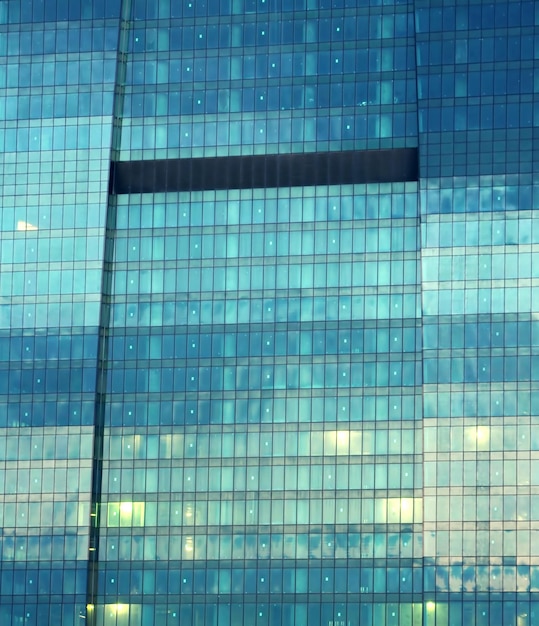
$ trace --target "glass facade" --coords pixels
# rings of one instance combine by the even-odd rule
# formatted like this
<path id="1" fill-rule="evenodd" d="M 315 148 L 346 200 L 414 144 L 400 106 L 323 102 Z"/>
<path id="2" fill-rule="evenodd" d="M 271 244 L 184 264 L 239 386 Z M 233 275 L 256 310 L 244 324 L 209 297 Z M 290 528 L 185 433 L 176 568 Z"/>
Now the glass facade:
<path id="1" fill-rule="evenodd" d="M 527 626 L 539 621 L 539 481 L 539 224 L 533 210 L 539 208 L 539 8 L 533 1 L 413 0 L 52 0 L 0 0 L 0 592 L 0 623 L 17 625 L 166 626 Z"/>

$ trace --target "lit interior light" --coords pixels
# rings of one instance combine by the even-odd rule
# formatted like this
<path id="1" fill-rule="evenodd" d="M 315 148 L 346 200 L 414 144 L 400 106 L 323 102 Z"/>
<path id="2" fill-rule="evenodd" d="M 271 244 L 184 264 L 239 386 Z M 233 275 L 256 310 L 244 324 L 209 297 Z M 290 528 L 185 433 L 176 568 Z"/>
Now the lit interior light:
<path id="1" fill-rule="evenodd" d="M 478 443 L 479 442 L 484 442 L 488 440 L 489 436 L 489 428 L 487 427 L 479 427 L 478 426 L 476 435 Z"/>
<path id="2" fill-rule="evenodd" d="M 123 515 L 131 515 L 133 510 L 133 503 L 131 502 L 124 502 L 120 503 L 120 513 Z"/>
<path id="3" fill-rule="evenodd" d="M 38 227 L 25 221 L 21 220 L 20 219 L 17 223 L 17 230 L 20 231 L 37 231 Z"/>

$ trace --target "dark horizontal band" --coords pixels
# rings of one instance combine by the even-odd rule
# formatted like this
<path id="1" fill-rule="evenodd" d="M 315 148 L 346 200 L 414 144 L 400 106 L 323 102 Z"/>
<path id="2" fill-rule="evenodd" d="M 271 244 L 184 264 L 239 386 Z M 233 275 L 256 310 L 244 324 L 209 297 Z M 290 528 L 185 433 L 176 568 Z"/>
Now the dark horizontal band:
<path id="1" fill-rule="evenodd" d="M 110 193 L 115 194 L 266 188 L 344 184 L 357 184 L 418 181 L 418 148 L 400 148 L 398 149 L 270 155 L 238 156 L 180 159 L 129 161 L 112 162 L 111 166 Z"/>

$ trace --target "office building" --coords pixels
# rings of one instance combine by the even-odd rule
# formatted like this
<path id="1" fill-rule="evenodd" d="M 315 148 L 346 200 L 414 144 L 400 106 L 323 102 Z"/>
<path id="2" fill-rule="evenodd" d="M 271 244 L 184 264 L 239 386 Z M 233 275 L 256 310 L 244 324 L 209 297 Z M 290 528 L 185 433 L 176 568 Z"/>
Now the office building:
<path id="1" fill-rule="evenodd" d="M 533 1 L 414 0 L 31 0 L 0 0 L 0 482 L 0 623 L 17 625 L 168 626 L 525 626 L 539 621 L 539 383 L 539 228 L 538 137 L 539 115 L 539 8 Z"/>

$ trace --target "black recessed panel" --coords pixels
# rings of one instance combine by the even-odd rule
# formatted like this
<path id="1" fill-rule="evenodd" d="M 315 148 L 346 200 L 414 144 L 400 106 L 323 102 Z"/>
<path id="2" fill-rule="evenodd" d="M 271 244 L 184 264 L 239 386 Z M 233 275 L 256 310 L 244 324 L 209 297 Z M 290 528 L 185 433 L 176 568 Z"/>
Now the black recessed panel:
<path id="1" fill-rule="evenodd" d="M 400 149 L 269 155 L 242 156 L 113 162 L 111 166 L 111 181 L 110 192 L 114 194 L 146 193 L 232 189 L 272 188 L 282 187 L 418 181 L 418 152 L 416 148 L 402 148 Z"/>

